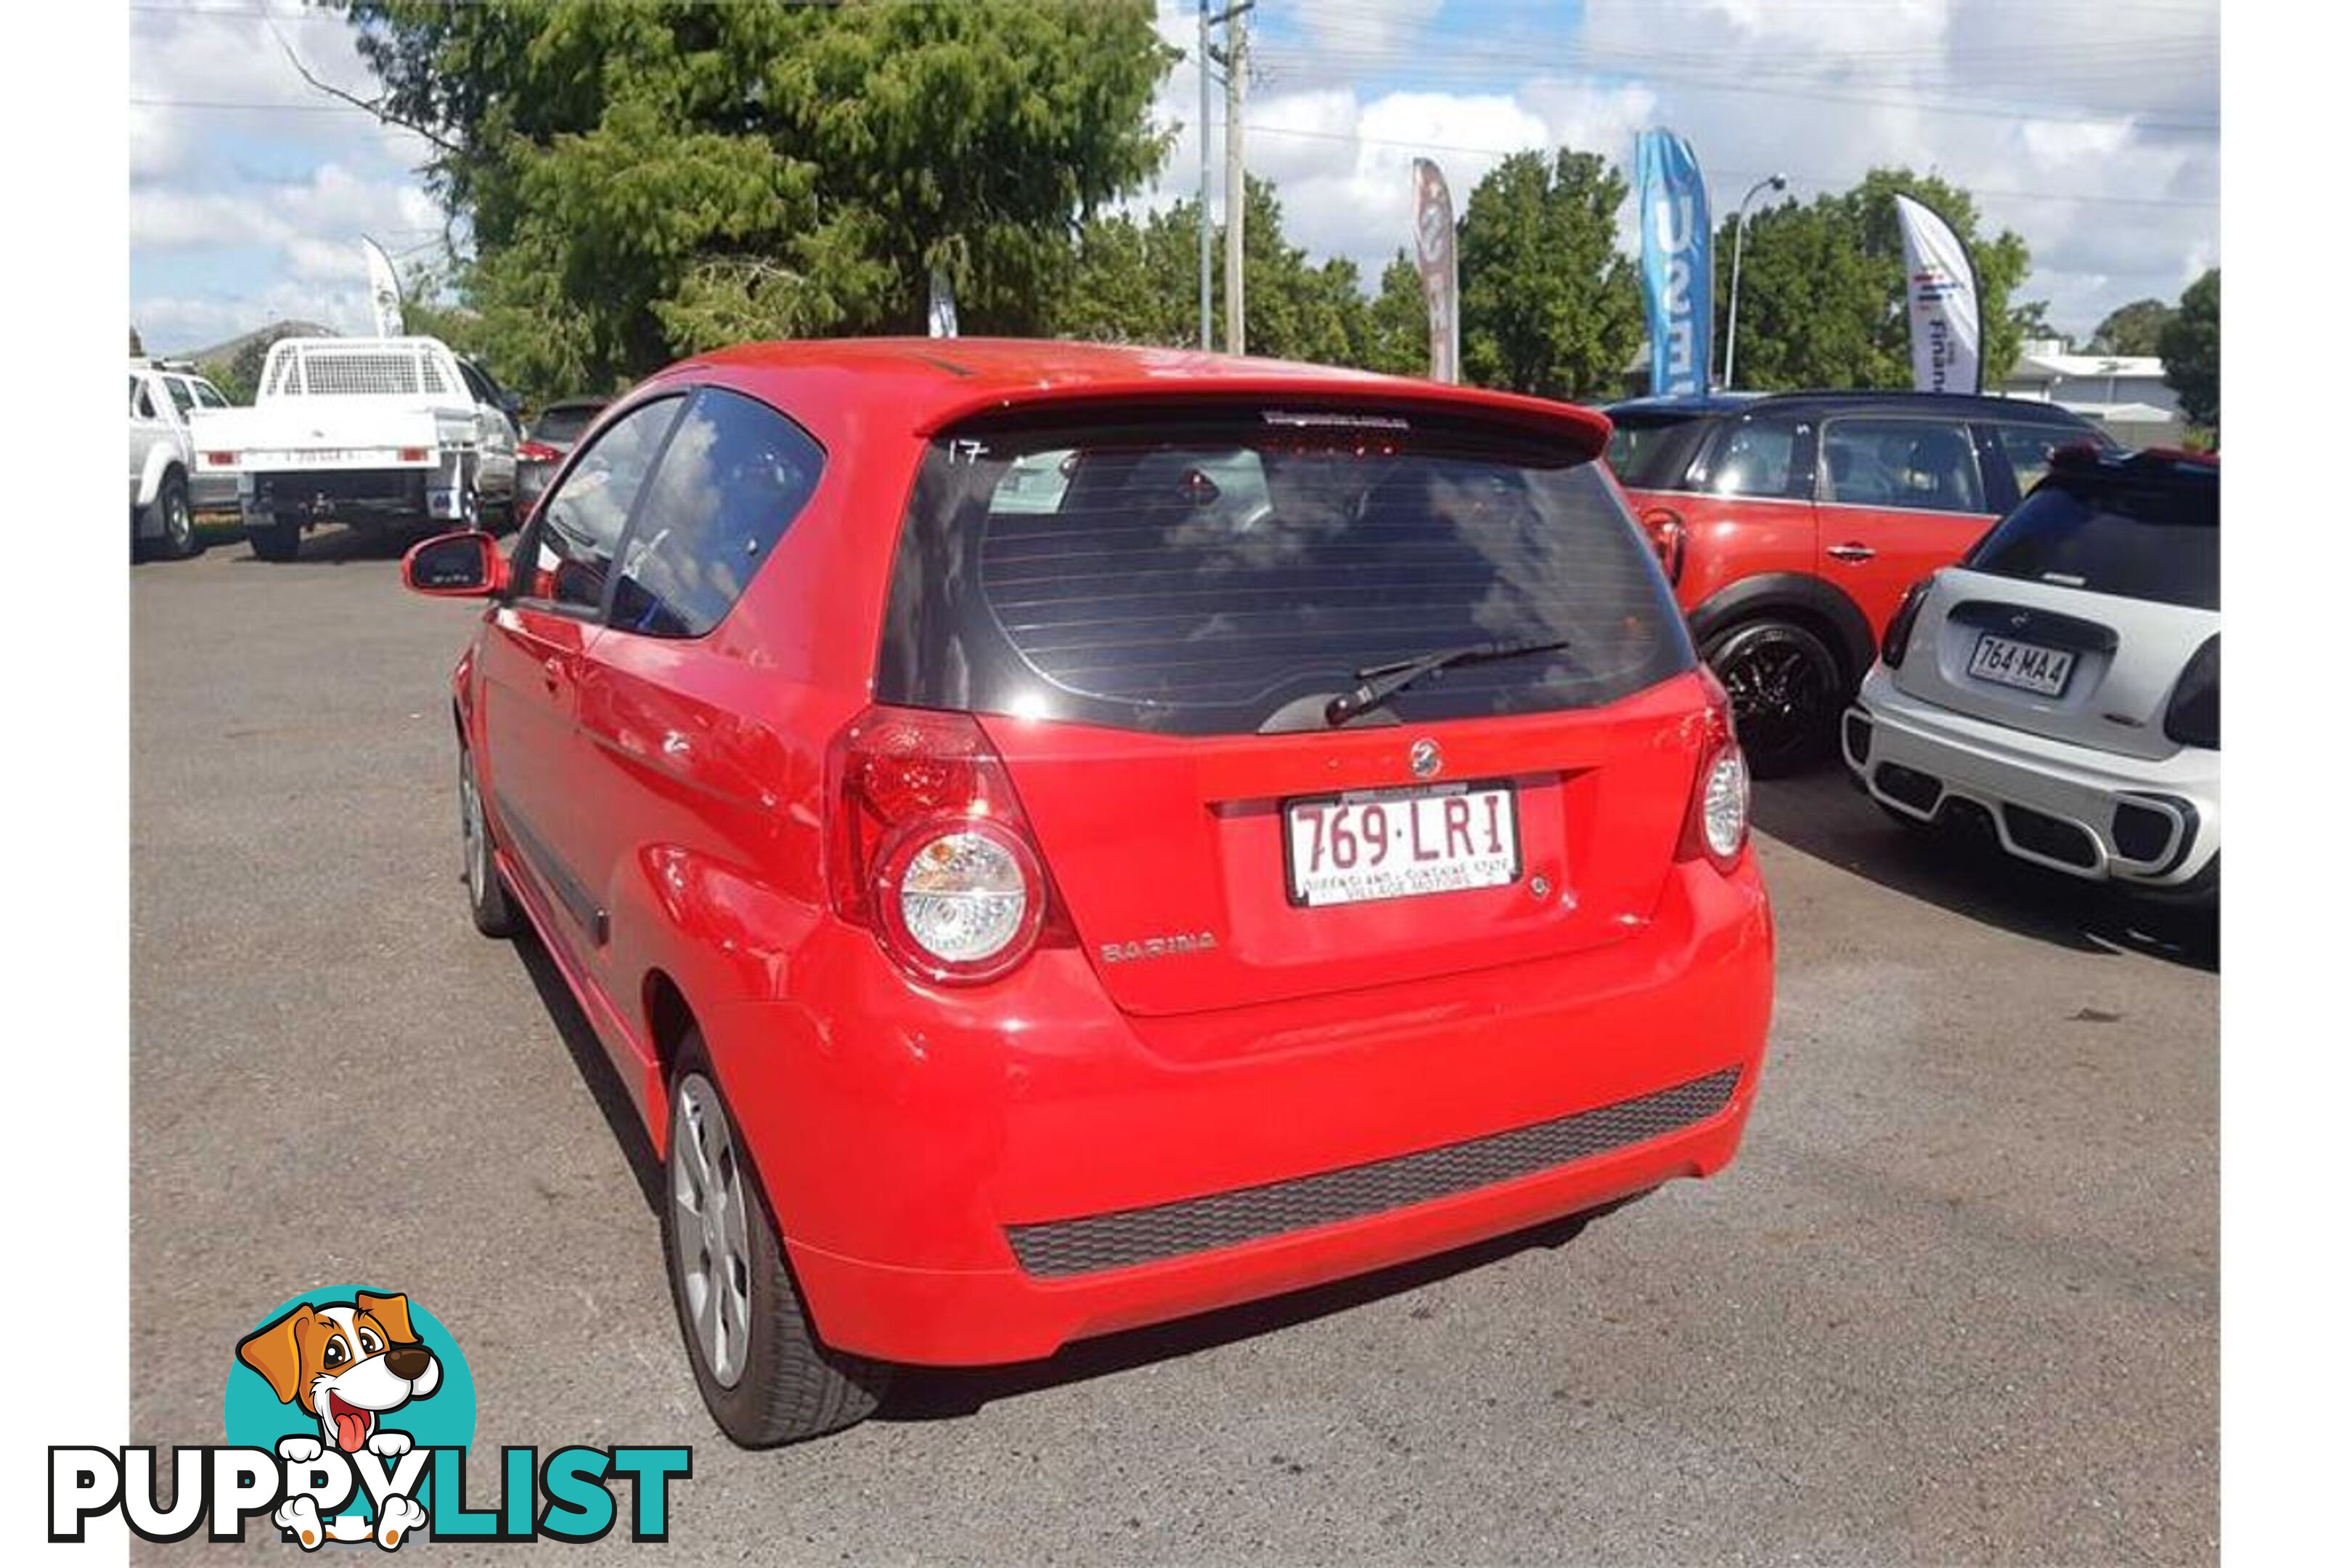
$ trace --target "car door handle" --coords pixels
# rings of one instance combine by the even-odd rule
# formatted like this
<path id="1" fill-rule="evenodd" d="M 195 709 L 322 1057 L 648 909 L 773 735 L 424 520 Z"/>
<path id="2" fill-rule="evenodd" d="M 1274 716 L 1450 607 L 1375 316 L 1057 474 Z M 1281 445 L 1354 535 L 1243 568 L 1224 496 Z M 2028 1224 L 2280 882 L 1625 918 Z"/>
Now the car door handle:
<path id="1" fill-rule="evenodd" d="M 543 681 L 546 689 L 551 695 L 558 690 L 562 677 L 562 662 L 559 658 L 551 657 L 542 660 L 541 668 Z"/>
<path id="2" fill-rule="evenodd" d="M 1847 542 L 1827 548 L 1826 553 L 1833 558 L 1843 562 L 1857 563 L 1868 561 L 1874 558 L 1875 551 L 1868 546 L 1856 542 Z"/>

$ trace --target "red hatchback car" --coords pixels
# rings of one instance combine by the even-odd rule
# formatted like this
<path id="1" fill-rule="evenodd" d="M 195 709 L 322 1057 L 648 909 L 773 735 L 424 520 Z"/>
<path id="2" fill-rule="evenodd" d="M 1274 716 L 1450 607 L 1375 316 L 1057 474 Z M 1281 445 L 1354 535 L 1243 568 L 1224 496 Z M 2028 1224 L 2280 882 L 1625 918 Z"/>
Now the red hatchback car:
<path id="1" fill-rule="evenodd" d="M 1344 372 L 1160 351 L 961 339 L 751 345 L 681 363 L 618 400 L 577 447 L 504 560 L 481 535 L 445 535 L 410 553 L 413 587 L 490 601 L 453 680 L 467 889 L 485 931 L 535 926 L 599 1032 L 667 1166 L 663 1239 L 695 1375 L 720 1426 L 747 1445 L 828 1431 L 872 1409 L 891 1363 L 983 1364 L 1045 1356 L 1068 1342 L 1360 1272 L 1603 1205 L 1729 1160 L 1751 1103 L 1772 998 L 1772 924 L 1747 837 L 1747 777 L 1727 709 L 1599 455 L 1610 427 L 1597 414 L 1519 397 Z"/>

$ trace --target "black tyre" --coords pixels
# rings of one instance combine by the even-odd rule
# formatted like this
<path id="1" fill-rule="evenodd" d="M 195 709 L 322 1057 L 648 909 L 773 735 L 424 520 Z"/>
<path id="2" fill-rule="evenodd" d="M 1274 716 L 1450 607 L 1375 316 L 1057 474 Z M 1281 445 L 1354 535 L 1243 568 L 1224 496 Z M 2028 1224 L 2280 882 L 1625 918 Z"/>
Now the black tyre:
<path id="1" fill-rule="evenodd" d="M 2218 914 L 2221 898 L 2221 855 L 2217 851 L 2200 872 L 2186 882 L 2170 886 L 2141 886 L 2126 884 L 2133 896 L 2149 907 L 2189 917 L 2201 917 Z"/>
<path id="2" fill-rule="evenodd" d="M 487 937 L 506 938 L 515 935 L 521 925 L 493 856 L 493 845 L 468 747 L 460 746 L 458 755 L 458 796 L 464 874 L 470 913 L 477 929 Z"/>
<path id="3" fill-rule="evenodd" d="M 1753 775 L 1764 778 L 1785 776 L 1821 762 L 1835 746 L 1837 721 L 1848 693 L 1843 669 L 1827 644 L 1808 627 L 1790 621 L 1766 619 L 1742 622 L 1712 638 L 1701 652 L 1723 683 L 1732 701 L 1739 742 Z"/>
<path id="4" fill-rule="evenodd" d="M 251 552 L 257 558 L 272 562 L 291 562 L 299 557 L 301 536 L 301 524 L 299 518 L 275 516 L 266 523 L 249 519 L 247 524 L 247 536 Z"/>
<path id="5" fill-rule="evenodd" d="M 184 477 L 176 471 L 165 475 L 152 506 L 162 528 L 152 546 L 155 554 L 164 559 L 180 560 L 194 555 L 199 548 L 192 506 Z"/>
<path id="6" fill-rule="evenodd" d="M 876 1409 L 889 1380 L 889 1366 L 831 1350 L 818 1341 L 790 1273 L 756 1175 L 742 1154 L 740 1136 L 696 1035 L 691 1032 L 681 1044 L 673 1084 L 661 1236 L 678 1321 L 698 1385 L 713 1417 L 730 1439 L 745 1447 L 762 1447 L 813 1437 L 856 1424 Z"/>

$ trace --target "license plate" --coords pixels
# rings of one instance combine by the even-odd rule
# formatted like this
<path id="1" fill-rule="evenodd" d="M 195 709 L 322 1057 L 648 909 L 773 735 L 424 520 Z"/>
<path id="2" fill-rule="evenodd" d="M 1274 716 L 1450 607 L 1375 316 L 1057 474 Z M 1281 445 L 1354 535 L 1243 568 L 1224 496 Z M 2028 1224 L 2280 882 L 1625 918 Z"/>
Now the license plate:
<path id="1" fill-rule="evenodd" d="M 1515 795 L 1509 784 L 1458 784 L 1428 788 L 1360 793 L 1289 802 L 1285 808 L 1288 895 L 1292 904 L 1318 907 L 1422 896 L 1502 886 L 1517 881 L 1519 870 Z"/>
<path id="2" fill-rule="evenodd" d="M 1970 661 L 1969 673 L 1979 679 L 2046 696 L 2058 696 L 2063 691 L 2074 658 L 2074 653 L 1985 634 L 1980 637 Z"/>
<path id="3" fill-rule="evenodd" d="M 402 467 L 396 449 L 347 448 L 303 448 L 285 450 L 257 450 L 247 453 L 244 466 L 258 469 L 350 466 Z"/>

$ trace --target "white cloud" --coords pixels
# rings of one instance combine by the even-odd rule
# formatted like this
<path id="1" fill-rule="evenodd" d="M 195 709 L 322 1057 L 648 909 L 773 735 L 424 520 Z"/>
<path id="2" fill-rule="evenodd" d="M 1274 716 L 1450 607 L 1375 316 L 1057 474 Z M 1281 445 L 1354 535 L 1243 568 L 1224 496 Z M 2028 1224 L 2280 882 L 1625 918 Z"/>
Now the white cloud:
<path id="1" fill-rule="evenodd" d="M 1670 125 L 1693 142 L 1722 215 L 1766 174 L 1787 173 L 1796 200 L 1850 187 L 1872 166 L 1906 165 L 1970 188 L 1988 228 L 2018 231 L 2035 258 L 2022 298 L 2048 298 L 2056 323 L 2084 333 L 2114 305 L 2151 293 L 2168 299 L 2219 253 L 2217 15 L 2213 5 L 2115 6 L 2103 0 L 2051 0 L 2027 7 L 1991 0 L 1902 0 L 1834 6 L 1813 0 L 1587 0 L 1580 25 L 1544 21 L 1500 0 L 1349 6 L 1337 0 L 1301 5 L 1302 29 L 1257 46 L 1276 89 L 1251 100 L 1251 169 L 1276 179 L 1295 238 L 1319 253 L 1384 258 L 1404 237 L 1405 167 L 1423 149 L 1445 168 L 1458 205 L 1502 153 L 1531 145 L 1601 152 L 1628 168 L 1636 131 Z M 1171 121 L 1198 115 L 1189 98 L 1163 92 L 1161 110 Z M 1164 30 L 1192 16 L 1162 0 Z M 1191 188 L 1189 162 L 1162 188 Z M 1620 223 L 1622 244 L 1635 238 L 1630 214 Z"/>
<path id="2" fill-rule="evenodd" d="M 415 173 L 430 150 L 421 138 L 333 101 L 303 80 L 287 49 L 320 79 L 365 97 L 374 87 L 341 14 L 289 0 L 243 1 L 235 7 L 132 13 L 129 120 L 130 237 L 136 279 L 131 312 L 147 342 L 165 351 L 205 344 L 282 317 L 317 320 L 354 331 L 365 325 L 364 268 L 357 239 L 371 233 L 393 250 L 417 252 L 441 232 L 440 214 Z M 265 264 L 228 270 L 258 251 Z"/>
<path id="3" fill-rule="evenodd" d="M 1971 188 L 1987 225 L 2021 233 L 2036 262 L 2022 297 L 2048 299 L 2058 325 L 2084 333 L 2113 306 L 2147 295 L 2168 299 L 2219 256 L 2218 6 L 2080 0 L 1899 0 L 1841 5 L 1812 0 L 1585 0 L 1580 20 L 1501 0 L 1286 0 L 1255 12 L 1248 166 L 1276 183 L 1290 237 L 1315 255 L 1352 257 L 1370 278 L 1408 235 L 1410 160 L 1420 151 L 1439 159 L 1461 205 L 1479 178 L 1510 151 L 1566 145 L 1629 165 L 1636 131 L 1668 124 L 1692 140 L 1722 215 L 1763 174 L 1787 173 L 1795 199 L 1848 187 L 1873 165 L 1906 164 Z M 232 331 L 285 312 L 330 320 L 348 294 L 353 326 L 364 319 L 356 237 L 370 231 L 395 250 L 433 244 L 440 216 L 415 173 L 429 151 L 420 138 L 320 104 L 248 1 L 228 15 L 133 13 L 130 146 L 134 272 L 148 286 L 132 308 L 152 342 L 175 343 L 164 322 L 226 322 Z M 1156 95 L 1154 121 L 1176 134 L 1160 179 L 1130 205 L 1157 207 L 1197 190 L 1200 143 L 1195 0 L 1157 0 L 1158 32 L 1184 53 Z M 267 0 L 277 28 L 323 78 L 364 94 L 373 85 L 343 22 L 293 0 Z M 257 245 L 273 257 L 267 269 L 230 289 L 203 275 L 206 256 Z M 301 149 L 299 173 L 255 173 L 232 152 L 240 141 Z M 237 110 L 158 106 L 135 100 L 189 100 L 267 105 Z M 1222 135 L 1213 132 L 1214 205 L 1222 208 Z"/>

